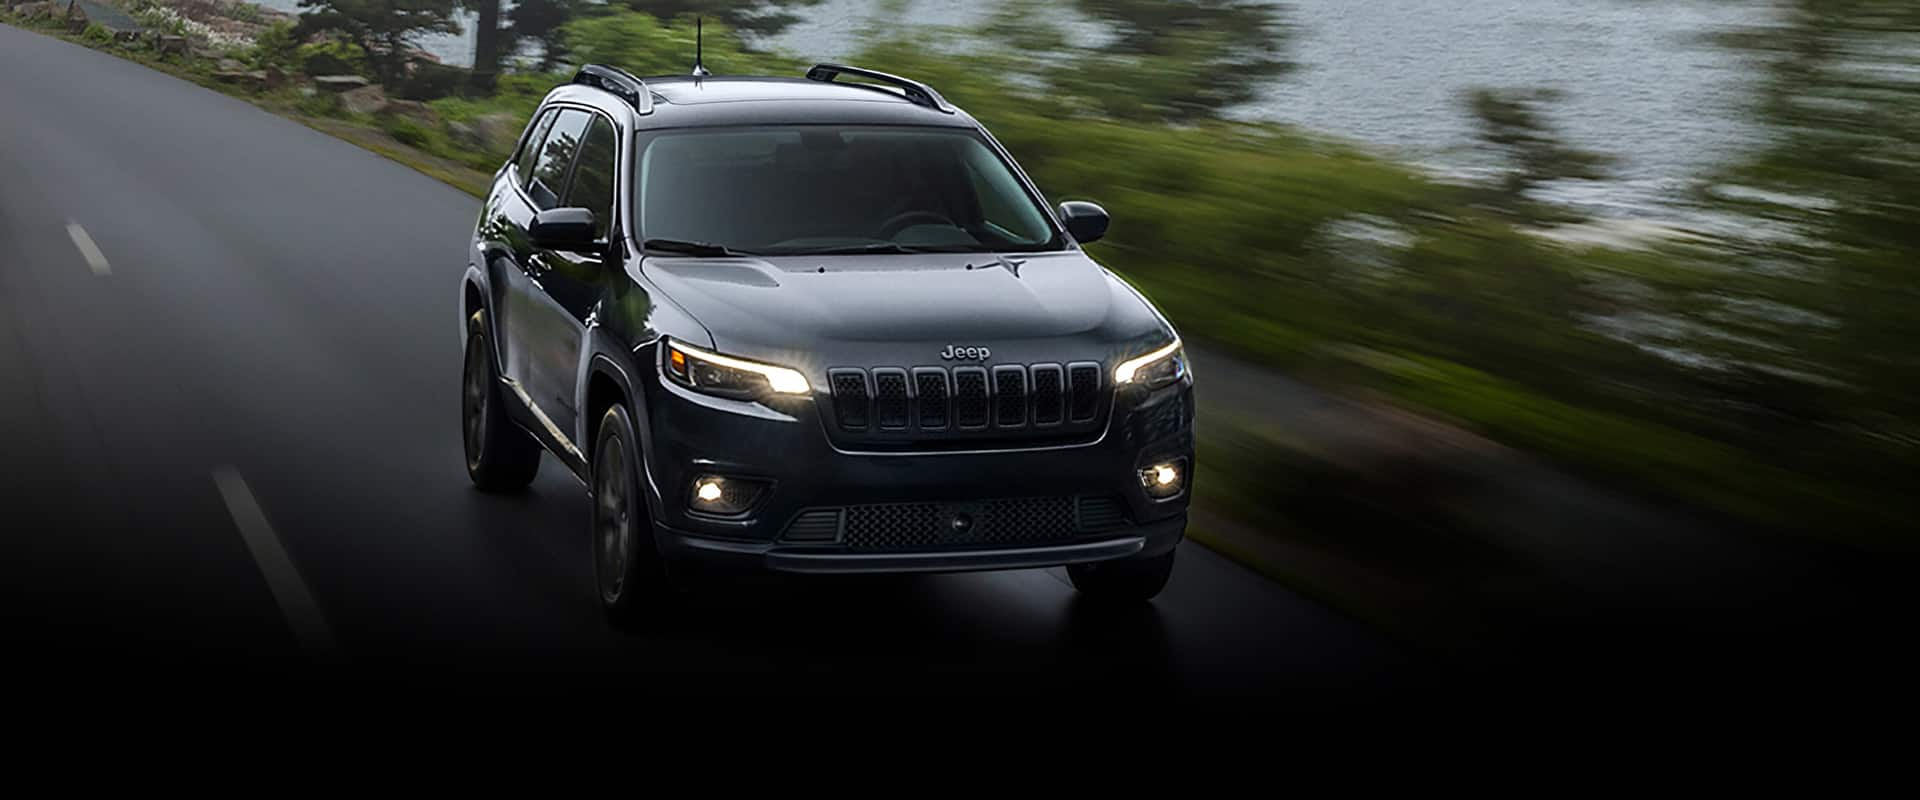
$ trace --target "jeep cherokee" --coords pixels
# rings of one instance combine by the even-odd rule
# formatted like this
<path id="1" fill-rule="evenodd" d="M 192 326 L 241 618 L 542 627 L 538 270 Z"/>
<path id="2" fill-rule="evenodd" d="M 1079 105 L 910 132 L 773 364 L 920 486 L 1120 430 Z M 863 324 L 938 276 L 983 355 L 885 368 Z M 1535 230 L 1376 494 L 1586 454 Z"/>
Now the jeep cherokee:
<path id="1" fill-rule="evenodd" d="M 475 229 L 461 292 L 464 448 L 471 482 L 489 492 L 526 487 L 548 451 L 587 485 L 592 501 L 592 560 L 599 598 L 616 621 L 646 614 L 681 566 L 695 562 L 803 573 L 931 572 L 1064 566 L 1075 588 L 1093 597 L 1148 600 L 1165 586 L 1184 529 L 1193 467 L 1191 377 L 1177 332 L 1141 294 L 1082 252 L 1108 229 L 1108 215 L 1094 203 L 1066 202 L 1053 209 L 987 129 L 925 84 L 870 70 L 822 63 L 800 78 L 684 76 L 639 79 L 619 69 L 591 64 L 545 98 L 494 182 Z"/>

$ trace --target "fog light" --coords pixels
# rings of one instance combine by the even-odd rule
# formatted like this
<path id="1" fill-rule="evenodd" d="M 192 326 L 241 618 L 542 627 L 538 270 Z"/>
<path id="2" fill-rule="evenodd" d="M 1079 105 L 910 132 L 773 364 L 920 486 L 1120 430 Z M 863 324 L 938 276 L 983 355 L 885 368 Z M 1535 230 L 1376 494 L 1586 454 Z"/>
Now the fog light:
<path id="1" fill-rule="evenodd" d="M 728 516 L 741 514 L 751 509 L 767 485 L 761 481 L 725 477 L 717 475 L 701 475 L 692 480 L 690 506 L 693 510 L 704 513 Z"/>
<path id="2" fill-rule="evenodd" d="M 1141 485 L 1148 495 L 1157 499 L 1169 498 L 1180 494 L 1184 488 L 1185 459 L 1178 460 L 1150 465 L 1139 470 Z"/>

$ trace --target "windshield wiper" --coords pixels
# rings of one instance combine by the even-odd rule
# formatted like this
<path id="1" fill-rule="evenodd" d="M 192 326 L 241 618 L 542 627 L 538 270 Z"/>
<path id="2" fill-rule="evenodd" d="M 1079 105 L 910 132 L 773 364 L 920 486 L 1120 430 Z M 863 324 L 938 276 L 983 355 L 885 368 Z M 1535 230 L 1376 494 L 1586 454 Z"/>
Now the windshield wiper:
<path id="1" fill-rule="evenodd" d="M 648 238 L 642 244 L 645 249 L 707 257 L 721 257 L 751 255 L 745 251 L 736 250 L 723 245 L 707 242 L 657 238 Z"/>

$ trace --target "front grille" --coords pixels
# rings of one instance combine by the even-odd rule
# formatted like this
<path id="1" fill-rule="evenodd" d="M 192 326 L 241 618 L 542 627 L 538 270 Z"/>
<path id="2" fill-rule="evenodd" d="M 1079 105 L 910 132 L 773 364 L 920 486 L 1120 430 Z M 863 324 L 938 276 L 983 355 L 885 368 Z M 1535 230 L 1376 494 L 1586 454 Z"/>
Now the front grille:
<path id="1" fill-rule="evenodd" d="M 949 389 L 947 373 L 943 370 L 928 368 L 915 369 L 915 393 L 918 403 L 918 424 L 920 428 L 930 430 L 944 429 L 948 424 Z"/>
<path id="2" fill-rule="evenodd" d="M 1078 361 L 1072 364 L 1001 364 L 992 366 L 841 368 L 828 370 L 834 412 L 829 418 L 856 443 L 903 449 L 919 447 L 965 447 L 970 441 L 1002 445 L 1049 438 L 1060 442 L 1084 441 L 1096 434 L 1106 408 L 1099 364 Z"/>
<path id="3" fill-rule="evenodd" d="M 974 367 L 965 367 L 952 370 L 955 388 L 953 405 L 956 424 L 962 428 L 984 428 L 988 423 L 987 401 L 988 395 L 985 369 Z"/>
<path id="4" fill-rule="evenodd" d="M 1025 424 L 1027 406 L 1026 375 L 1023 368 L 1016 366 L 999 366 L 994 369 L 995 422 L 1000 427 L 1018 427 Z"/>
<path id="5" fill-rule="evenodd" d="M 857 505 L 846 507 L 842 543 L 854 550 L 901 550 L 1000 545 L 1037 544 L 1070 540 L 1084 532 L 1109 529 L 1126 524 L 1121 512 L 1112 510 L 1089 526 L 1087 498 L 1053 497 L 995 499 L 966 502 L 916 502 Z M 1091 498 L 1097 502 L 1113 502 L 1111 498 Z"/>
<path id="6" fill-rule="evenodd" d="M 1101 369 L 1098 364 L 1078 363 L 1070 366 L 1070 417 L 1072 421 L 1079 422 L 1093 419 L 1098 411 L 1098 392 L 1101 381 Z"/>
<path id="7" fill-rule="evenodd" d="M 836 370 L 829 373 L 837 418 L 841 428 L 851 430 L 863 429 L 868 425 L 869 399 L 865 373 L 859 370 Z"/>
<path id="8" fill-rule="evenodd" d="M 902 429 L 907 426 L 909 399 L 906 373 L 902 370 L 873 370 L 873 378 L 875 390 L 873 415 L 878 426 L 883 429 Z"/>
<path id="9" fill-rule="evenodd" d="M 1060 423 L 1062 419 L 1064 395 L 1061 368 L 1057 365 L 1037 365 L 1032 368 L 1032 396 L 1033 422 L 1037 425 L 1051 425 Z"/>

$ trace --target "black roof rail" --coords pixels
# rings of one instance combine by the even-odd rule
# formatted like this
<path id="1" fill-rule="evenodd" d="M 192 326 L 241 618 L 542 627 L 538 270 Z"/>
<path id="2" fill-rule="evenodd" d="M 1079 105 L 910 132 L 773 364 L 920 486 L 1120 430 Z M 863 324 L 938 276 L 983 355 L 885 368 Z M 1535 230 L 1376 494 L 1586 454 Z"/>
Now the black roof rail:
<path id="1" fill-rule="evenodd" d="M 591 86 L 611 93 L 622 98 L 641 115 L 651 114 L 653 107 L 652 93 L 642 80 L 619 68 L 595 64 L 588 64 L 579 68 L 572 80 L 572 84 Z"/>
<path id="2" fill-rule="evenodd" d="M 812 66 L 806 73 L 806 79 L 823 82 L 832 82 L 839 76 L 844 74 L 898 87 L 909 101 L 948 114 L 954 114 L 956 109 L 929 85 L 891 74 L 857 67 L 828 63 Z"/>

